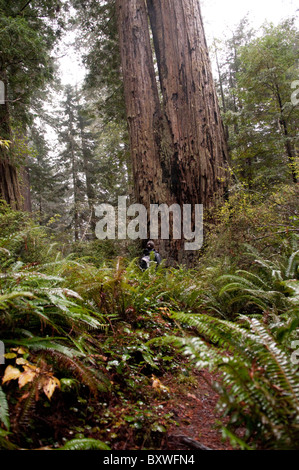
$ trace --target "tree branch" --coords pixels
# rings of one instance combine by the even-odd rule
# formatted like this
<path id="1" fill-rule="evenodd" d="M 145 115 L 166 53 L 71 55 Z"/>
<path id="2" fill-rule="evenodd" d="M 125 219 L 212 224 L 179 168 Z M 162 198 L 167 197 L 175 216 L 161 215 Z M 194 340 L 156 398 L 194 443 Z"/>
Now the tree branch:
<path id="1" fill-rule="evenodd" d="M 193 439 L 188 436 L 184 435 L 178 435 L 174 434 L 169 436 L 169 437 L 173 438 L 184 444 L 190 448 L 204 451 L 211 450 L 213 450 L 211 448 L 207 447 L 199 442 Z"/>
<path id="2" fill-rule="evenodd" d="M 22 8 L 19 12 L 18 14 L 21 14 L 27 7 L 28 5 L 29 7 L 29 3 L 30 4 L 32 0 L 31 0 L 27 1 L 27 2 Z"/>

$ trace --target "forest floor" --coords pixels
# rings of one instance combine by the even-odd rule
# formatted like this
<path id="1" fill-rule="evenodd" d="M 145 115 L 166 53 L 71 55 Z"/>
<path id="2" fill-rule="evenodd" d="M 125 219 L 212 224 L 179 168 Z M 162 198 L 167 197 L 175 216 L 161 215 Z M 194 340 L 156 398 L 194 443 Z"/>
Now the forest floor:
<path id="1" fill-rule="evenodd" d="M 228 441 L 223 441 L 221 431 L 218 425 L 221 420 L 215 411 L 219 396 L 212 386 L 212 382 L 219 381 L 220 377 L 205 370 L 197 370 L 187 365 L 182 357 L 175 371 L 158 371 L 159 378 L 148 375 L 139 385 L 137 390 L 128 388 L 128 382 L 123 374 L 113 371 L 108 375 L 114 391 L 92 397 L 86 388 L 79 396 L 72 391 L 62 393 L 56 390 L 50 404 L 46 399 L 36 402 L 28 418 L 21 419 L 18 410 L 22 400 L 22 391 L 19 391 L 20 398 L 16 405 L 11 405 L 11 419 L 14 430 L 15 443 L 22 448 L 40 449 L 54 448 L 72 439 L 93 438 L 106 443 L 112 451 L 145 450 L 153 449 L 162 451 L 189 450 L 234 450 Z M 12 392 L 17 384 L 11 383 L 6 389 Z"/>
<path id="2" fill-rule="evenodd" d="M 160 379 L 162 384 L 167 387 L 169 393 L 165 397 L 162 392 L 157 392 L 151 405 L 153 409 L 163 409 L 163 415 L 172 415 L 173 423 L 168 427 L 167 432 L 161 441 L 159 449 L 163 451 L 171 450 L 193 450 L 198 449 L 198 445 L 208 448 L 202 450 L 234 450 L 228 441 L 223 442 L 221 431 L 219 427 L 220 417 L 215 410 L 219 397 L 211 384 L 213 380 L 218 379 L 207 371 L 193 371 L 191 378 L 184 383 L 178 383 L 177 378 L 170 374 Z M 134 446 L 130 448 L 130 433 L 128 433 L 126 440 L 118 441 L 112 448 L 115 450 L 131 450 Z"/>
<path id="3" fill-rule="evenodd" d="M 174 414 L 174 418 L 178 425 L 172 425 L 168 432 L 163 444 L 162 450 L 192 450 L 197 442 L 206 447 L 212 450 L 234 450 L 228 441 L 224 442 L 222 438 L 221 431 L 217 425 L 220 419 L 215 410 L 219 397 L 211 385 L 212 380 L 215 379 L 207 370 L 193 372 L 198 382 L 188 386 L 178 386 L 174 380 L 164 381 L 171 391 L 171 397 L 167 404 L 167 408 Z M 185 439 L 186 437 L 191 439 L 189 442 Z"/>

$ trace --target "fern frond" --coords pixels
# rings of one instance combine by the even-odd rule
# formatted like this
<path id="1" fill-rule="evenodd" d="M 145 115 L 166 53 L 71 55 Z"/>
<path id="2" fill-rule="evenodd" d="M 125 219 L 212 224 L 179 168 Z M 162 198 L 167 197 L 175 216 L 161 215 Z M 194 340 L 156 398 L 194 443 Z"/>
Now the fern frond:
<path id="1" fill-rule="evenodd" d="M 10 443 L 9 437 L 13 434 L 9 432 L 4 430 L 5 429 L 0 428 L 0 449 L 3 450 L 19 450 L 19 449 L 16 445 L 11 442 Z"/>
<path id="2" fill-rule="evenodd" d="M 291 278 L 295 277 L 296 271 L 298 267 L 299 263 L 299 250 L 292 253 L 288 261 L 288 265 L 286 271 L 286 276 L 287 278 Z"/>
<path id="3" fill-rule="evenodd" d="M 74 439 L 69 441 L 64 444 L 64 446 L 59 448 L 58 450 L 74 450 L 72 451 L 79 450 L 110 450 L 109 446 L 103 442 L 99 440 L 88 438 L 83 438 L 81 439 Z"/>
<path id="4" fill-rule="evenodd" d="M 47 354 L 52 357 L 59 367 L 60 368 L 64 368 L 70 372 L 79 382 L 88 387 L 91 392 L 94 396 L 98 395 L 99 391 L 107 392 L 109 388 L 110 383 L 106 377 L 102 374 L 88 366 L 87 366 L 81 361 L 77 358 L 73 359 L 64 355 L 57 351 L 52 350 L 48 350 Z"/>
<path id="5" fill-rule="evenodd" d="M 280 345 L 267 327 L 259 319 L 240 316 L 241 325 L 205 315 L 188 315 L 180 313 L 173 316 L 184 325 L 195 327 L 204 340 L 199 337 L 193 338 L 188 337 L 172 340 L 189 358 L 198 368 L 207 367 L 211 368 L 215 367 L 222 372 L 222 385 L 218 385 L 218 391 L 220 395 L 219 409 L 231 417 L 230 426 L 240 425 L 246 427 L 248 436 L 262 440 L 266 447 L 285 448 L 295 448 L 299 435 L 299 379 L 298 368 L 292 363 L 289 350 L 285 349 Z M 206 340 L 210 341 L 212 345 L 208 345 Z"/>
<path id="6" fill-rule="evenodd" d="M 0 419 L 8 431 L 10 429 L 10 425 L 9 412 L 8 403 L 6 397 L 6 395 L 3 390 L 1 386 L 0 387 Z"/>
<path id="7" fill-rule="evenodd" d="M 270 375 L 270 378 L 276 386 L 283 390 L 285 395 L 288 395 L 292 402 L 292 406 L 296 409 L 299 415 L 299 375 L 294 367 L 292 367 L 292 363 L 289 356 L 283 351 L 273 339 L 263 324 L 255 319 L 248 319 L 252 330 L 261 340 L 268 353 L 267 356 L 266 373 Z M 271 361 L 268 360 L 270 356 Z"/>

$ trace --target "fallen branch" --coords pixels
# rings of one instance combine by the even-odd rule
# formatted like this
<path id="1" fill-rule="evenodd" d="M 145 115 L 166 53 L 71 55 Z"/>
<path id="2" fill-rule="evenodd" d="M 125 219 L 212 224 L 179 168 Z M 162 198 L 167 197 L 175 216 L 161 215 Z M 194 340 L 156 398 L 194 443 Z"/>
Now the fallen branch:
<path id="1" fill-rule="evenodd" d="M 201 450 L 205 451 L 208 450 L 212 450 L 212 449 L 207 447 L 199 442 L 189 437 L 184 435 L 179 435 L 173 434 L 168 437 L 178 440 L 180 443 L 184 444 L 193 449 Z"/>

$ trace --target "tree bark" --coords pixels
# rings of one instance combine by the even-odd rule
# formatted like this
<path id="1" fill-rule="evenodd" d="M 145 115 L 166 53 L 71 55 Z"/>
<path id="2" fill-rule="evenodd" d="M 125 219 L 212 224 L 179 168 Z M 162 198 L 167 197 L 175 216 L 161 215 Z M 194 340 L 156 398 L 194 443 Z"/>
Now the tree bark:
<path id="1" fill-rule="evenodd" d="M 221 97 L 222 103 L 223 113 L 226 113 L 227 111 L 226 101 L 224 91 L 223 83 L 223 79 L 221 74 L 221 70 L 218 57 L 218 52 L 217 48 L 216 43 L 214 43 L 215 51 L 215 55 L 217 68 L 219 84 Z M 227 143 L 229 139 L 229 129 L 227 124 L 226 123 L 225 130 L 225 137 Z"/>
<path id="2" fill-rule="evenodd" d="M 22 206 L 22 210 L 31 213 L 32 211 L 31 197 L 30 184 L 30 171 L 28 166 L 25 166 L 21 168 L 20 173 L 20 188 L 22 196 L 23 201 Z"/>
<path id="3" fill-rule="evenodd" d="M 137 201 L 148 208 L 150 204 L 179 204 L 181 208 L 185 204 L 203 204 L 205 208 L 211 207 L 217 199 L 223 197 L 227 183 L 226 168 L 228 153 L 208 53 L 198 0 L 148 0 L 146 5 L 145 0 L 117 0 L 118 24 L 127 114 Z M 181 262 L 190 257 L 190 253 L 184 253 L 182 246 L 184 240 L 173 240 L 159 240 L 160 251 L 173 261 Z M 151 27 L 158 68 L 161 91 L 158 90 L 149 27 L 149 18 Z"/>
<path id="4" fill-rule="evenodd" d="M 171 164 L 171 177 L 172 189 L 179 201 L 183 203 L 202 203 L 206 207 L 210 207 L 215 201 L 215 197 L 223 196 L 225 181 L 225 165 L 228 158 L 222 123 L 212 73 L 199 3 L 197 0 L 187 0 L 174 2 L 170 0 L 148 0 L 149 13 L 157 59 L 165 113 L 171 129 L 172 141 L 174 152 Z"/>
<path id="5" fill-rule="evenodd" d="M 148 26 L 148 19 L 146 7 L 144 0 L 117 0 L 119 35 L 124 81 L 124 89 L 130 140 L 132 166 L 137 200 L 148 208 L 151 203 L 162 203 L 169 198 L 169 191 L 167 185 L 163 180 L 160 160 L 161 144 L 160 128 L 162 124 L 162 117 L 158 91 L 156 83 L 155 72 Z"/>
<path id="6" fill-rule="evenodd" d="M 285 148 L 291 172 L 293 182 L 297 184 L 298 180 L 296 172 L 295 161 L 296 159 L 295 152 L 293 152 L 292 145 L 291 145 L 289 136 L 287 123 L 284 117 L 283 116 L 283 106 L 282 99 L 280 95 L 278 84 L 276 82 L 275 86 L 276 90 L 276 95 L 278 103 L 280 114 L 279 122 L 282 127 L 285 140 Z"/>
<path id="7" fill-rule="evenodd" d="M 20 188 L 17 168 L 12 159 L 12 148 L 7 149 L 6 147 L 0 145 L 0 199 L 5 200 L 14 210 L 22 210 L 22 198 Z M 11 141 L 12 137 L 10 122 L 10 113 L 7 92 L 7 81 L 5 71 L 0 71 L 0 79 L 4 85 L 5 104 L 0 104 L 0 139 Z"/>
<path id="8" fill-rule="evenodd" d="M 77 168 L 75 152 L 75 148 L 73 134 L 72 124 L 71 122 L 70 127 L 69 137 L 70 145 L 71 163 L 72 171 L 73 193 L 74 207 L 73 205 L 74 210 L 73 214 L 74 226 L 74 238 L 75 242 L 79 240 L 79 232 L 80 228 L 79 217 L 79 203 L 78 199 L 77 180 Z"/>

